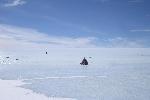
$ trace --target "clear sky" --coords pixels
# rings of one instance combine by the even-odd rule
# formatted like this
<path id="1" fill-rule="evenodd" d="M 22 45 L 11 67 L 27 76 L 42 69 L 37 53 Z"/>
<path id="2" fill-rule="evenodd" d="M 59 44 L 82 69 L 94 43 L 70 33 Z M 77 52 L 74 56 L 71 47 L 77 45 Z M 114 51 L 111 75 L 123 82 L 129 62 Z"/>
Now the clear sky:
<path id="1" fill-rule="evenodd" d="M 71 42 L 75 40 L 75 43 L 69 45 L 75 45 L 75 47 L 80 47 L 79 44 L 86 44 L 87 47 L 92 45 L 98 47 L 150 47 L 150 0 L 0 0 L 0 34 L 0 38 L 4 40 L 4 34 L 6 30 L 9 36 L 15 33 L 22 35 L 21 39 L 19 39 L 14 36 L 11 36 L 18 41 L 25 37 L 28 33 L 28 36 L 32 35 L 33 29 L 38 35 L 38 33 L 46 35 L 45 37 L 50 37 L 48 41 L 37 41 L 33 39 L 34 43 L 50 43 L 57 44 L 58 41 L 50 41 L 53 36 L 56 40 L 60 38 L 66 42 Z M 24 29 L 28 29 L 27 33 L 18 33 L 17 29 L 18 30 Z M 15 26 L 16 31 L 11 32 L 7 30 L 14 29 Z M 80 43 L 76 44 L 77 40 Z M 32 30 L 32 32 L 29 31 L 29 29 Z M 41 37 L 36 37 L 39 38 Z"/>

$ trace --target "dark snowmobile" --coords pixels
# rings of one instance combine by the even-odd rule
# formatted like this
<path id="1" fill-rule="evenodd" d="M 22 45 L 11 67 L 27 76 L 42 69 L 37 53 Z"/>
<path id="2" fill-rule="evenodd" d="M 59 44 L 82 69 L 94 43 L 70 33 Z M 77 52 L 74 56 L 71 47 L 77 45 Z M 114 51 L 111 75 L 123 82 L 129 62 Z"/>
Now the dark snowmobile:
<path id="1" fill-rule="evenodd" d="M 84 58 L 80 64 L 83 65 L 88 65 L 88 62 L 85 58 L 84 56 Z"/>

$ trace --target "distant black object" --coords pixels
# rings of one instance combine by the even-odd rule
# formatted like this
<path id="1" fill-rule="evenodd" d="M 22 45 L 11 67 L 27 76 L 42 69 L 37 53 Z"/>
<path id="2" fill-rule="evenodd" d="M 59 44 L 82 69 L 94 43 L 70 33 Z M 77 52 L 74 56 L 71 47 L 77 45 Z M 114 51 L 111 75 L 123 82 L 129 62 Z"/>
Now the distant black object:
<path id="1" fill-rule="evenodd" d="M 20 59 L 15 59 L 18 60 Z"/>
<path id="2" fill-rule="evenodd" d="M 88 57 L 91 58 L 93 57 Z"/>
<path id="3" fill-rule="evenodd" d="M 84 58 L 80 64 L 83 65 L 88 65 L 88 62 L 85 58 L 84 56 Z"/>
<path id="4" fill-rule="evenodd" d="M 11 57 L 7 57 L 5 58 L 9 58 Z"/>
<path id="5" fill-rule="evenodd" d="M 48 52 L 45 53 L 48 54 Z"/>

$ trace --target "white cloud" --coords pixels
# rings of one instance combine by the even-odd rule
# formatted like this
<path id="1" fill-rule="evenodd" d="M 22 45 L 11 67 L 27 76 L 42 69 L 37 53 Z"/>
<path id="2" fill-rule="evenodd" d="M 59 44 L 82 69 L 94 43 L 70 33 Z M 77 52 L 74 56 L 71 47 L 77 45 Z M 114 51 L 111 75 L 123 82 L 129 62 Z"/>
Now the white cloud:
<path id="1" fill-rule="evenodd" d="M 28 48 L 44 48 L 59 47 L 76 47 L 74 48 L 83 47 L 95 47 L 94 43 L 93 42 L 97 39 L 94 37 L 88 37 L 80 38 L 64 37 L 54 36 L 50 36 L 44 33 L 38 31 L 34 29 L 24 28 L 13 26 L 2 24 L 0 24 L 0 48 L 10 49 L 17 48 L 23 48 L 21 49 Z"/>
<path id="2" fill-rule="evenodd" d="M 144 1 L 142 0 L 130 0 L 127 2 L 132 3 L 139 3 Z"/>
<path id="3" fill-rule="evenodd" d="M 111 1 L 109 0 L 92 0 L 92 1 L 104 3 L 105 2 Z"/>
<path id="4" fill-rule="evenodd" d="M 10 0 L 12 1 L 5 4 L 3 5 L 6 7 L 13 7 L 25 4 L 26 2 L 27 1 L 19 0 Z"/>
<path id="5" fill-rule="evenodd" d="M 115 37 L 117 38 L 113 38 L 107 39 L 105 40 L 106 44 L 107 47 L 111 47 L 124 48 L 141 48 L 146 46 L 144 45 L 143 44 L 144 41 L 140 40 L 130 40 L 126 38 L 120 37 Z"/>
<path id="6" fill-rule="evenodd" d="M 137 39 L 132 40 L 127 38 L 119 37 L 111 38 L 107 38 L 103 40 L 99 39 L 95 37 L 81 37 L 75 38 L 69 37 L 51 36 L 48 35 L 44 33 L 38 31 L 34 29 L 18 27 L 4 24 L 0 24 L 0 49 L 10 50 L 21 49 L 36 49 L 61 48 L 84 48 L 103 47 L 110 47 L 114 48 L 119 47 L 124 48 L 128 48 L 133 47 L 131 48 L 140 47 L 144 47 L 146 46 L 145 41 Z"/>
<path id="7" fill-rule="evenodd" d="M 140 29 L 142 30 L 136 29 L 132 29 L 134 30 L 130 30 L 130 32 L 150 32 L 150 29 Z"/>

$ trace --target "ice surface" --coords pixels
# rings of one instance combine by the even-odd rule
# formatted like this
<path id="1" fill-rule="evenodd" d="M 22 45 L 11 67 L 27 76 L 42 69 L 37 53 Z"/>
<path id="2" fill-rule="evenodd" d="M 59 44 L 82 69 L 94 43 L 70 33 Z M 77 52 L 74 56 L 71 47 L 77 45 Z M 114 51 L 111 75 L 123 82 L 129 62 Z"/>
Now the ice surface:
<path id="1" fill-rule="evenodd" d="M 49 98 L 41 94 L 39 94 L 33 93 L 33 91 L 25 89 L 18 87 L 19 86 L 25 83 L 22 82 L 17 80 L 18 81 L 14 80 L 16 81 L 12 80 L 0 80 L 0 89 L 1 87 L 0 94 L 0 99 L 3 100 L 74 100 L 76 99 L 66 98 L 57 98 L 53 97 Z"/>
<path id="2" fill-rule="evenodd" d="M 24 65 L 26 64 L 31 65 L 40 65 L 41 63 L 42 67 L 44 65 L 53 66 L 58 65 L 63 66 L 61 65 L 67 66 L 72 65 L 70 66 L 78 65 L 83 58 L 84 57 L 86 57 L 89 61 L 89 63 L 93 66 L 98 66 L 104 64 L 104 65 L 112 63 L 126 63 L 124 64 L 131 63 L 149 63 L 150 57 L 150 49 L 146 48 L 133 48 L 135 49 L 129 48 L 117 48 L 119 49 L 111 48 L 98 48 L 100 49 L 94 48 L 75 48 L 77 49 L 71 48 L 64 48 L 60 49 L 52 48 L 53 49 L 45 50 L 38 50 L 40 49 L 34 50 L 29 50 L 11 51 L 7 51 L 2 55 L 9 56 L 10 56 L 11 60 L 10 62 L 13 64 L 19 64 L 17 63 Z M 45 51 L 49 52 L 48 53 L 48 55 L 45 54 Z M 19 61 L 14 60 L 16 59 L 19 59 Z M 93 58 L 88 58 L 91 57 Z"/>
<path id="3" fill-rule="evenodd" d="M 116 49 L 110 48 L 103 48 L 101 49 L 54 49 L 48 50 L 48 55 L 45 54 L 45 51 L 25 51 L 13 52 L 9 51 L 5 52 L 1 52 L 1 58 L 0 56 L 1 61 L 5 59 L 6 56 L 10 56 L 10 64 L 0 64 L 0 78 L 2 79 L 9 80 L 7 79 L 21 80 L 28 84 L 21 85 L 21 87 L 32 90 L 37 93 L 41 93 L 47 96 L 51 97 L 55 97 L 74 98 L 78 100 L 150 100 L 150 66 L 150 48 L 114 48 Z M 83 66 L 79 65 L 79 64 L 83 57 L 87 58 L 89 62 L 89 66 Z M 19 61 L 13 62 L 15 58 L 19 58 Z"/>

